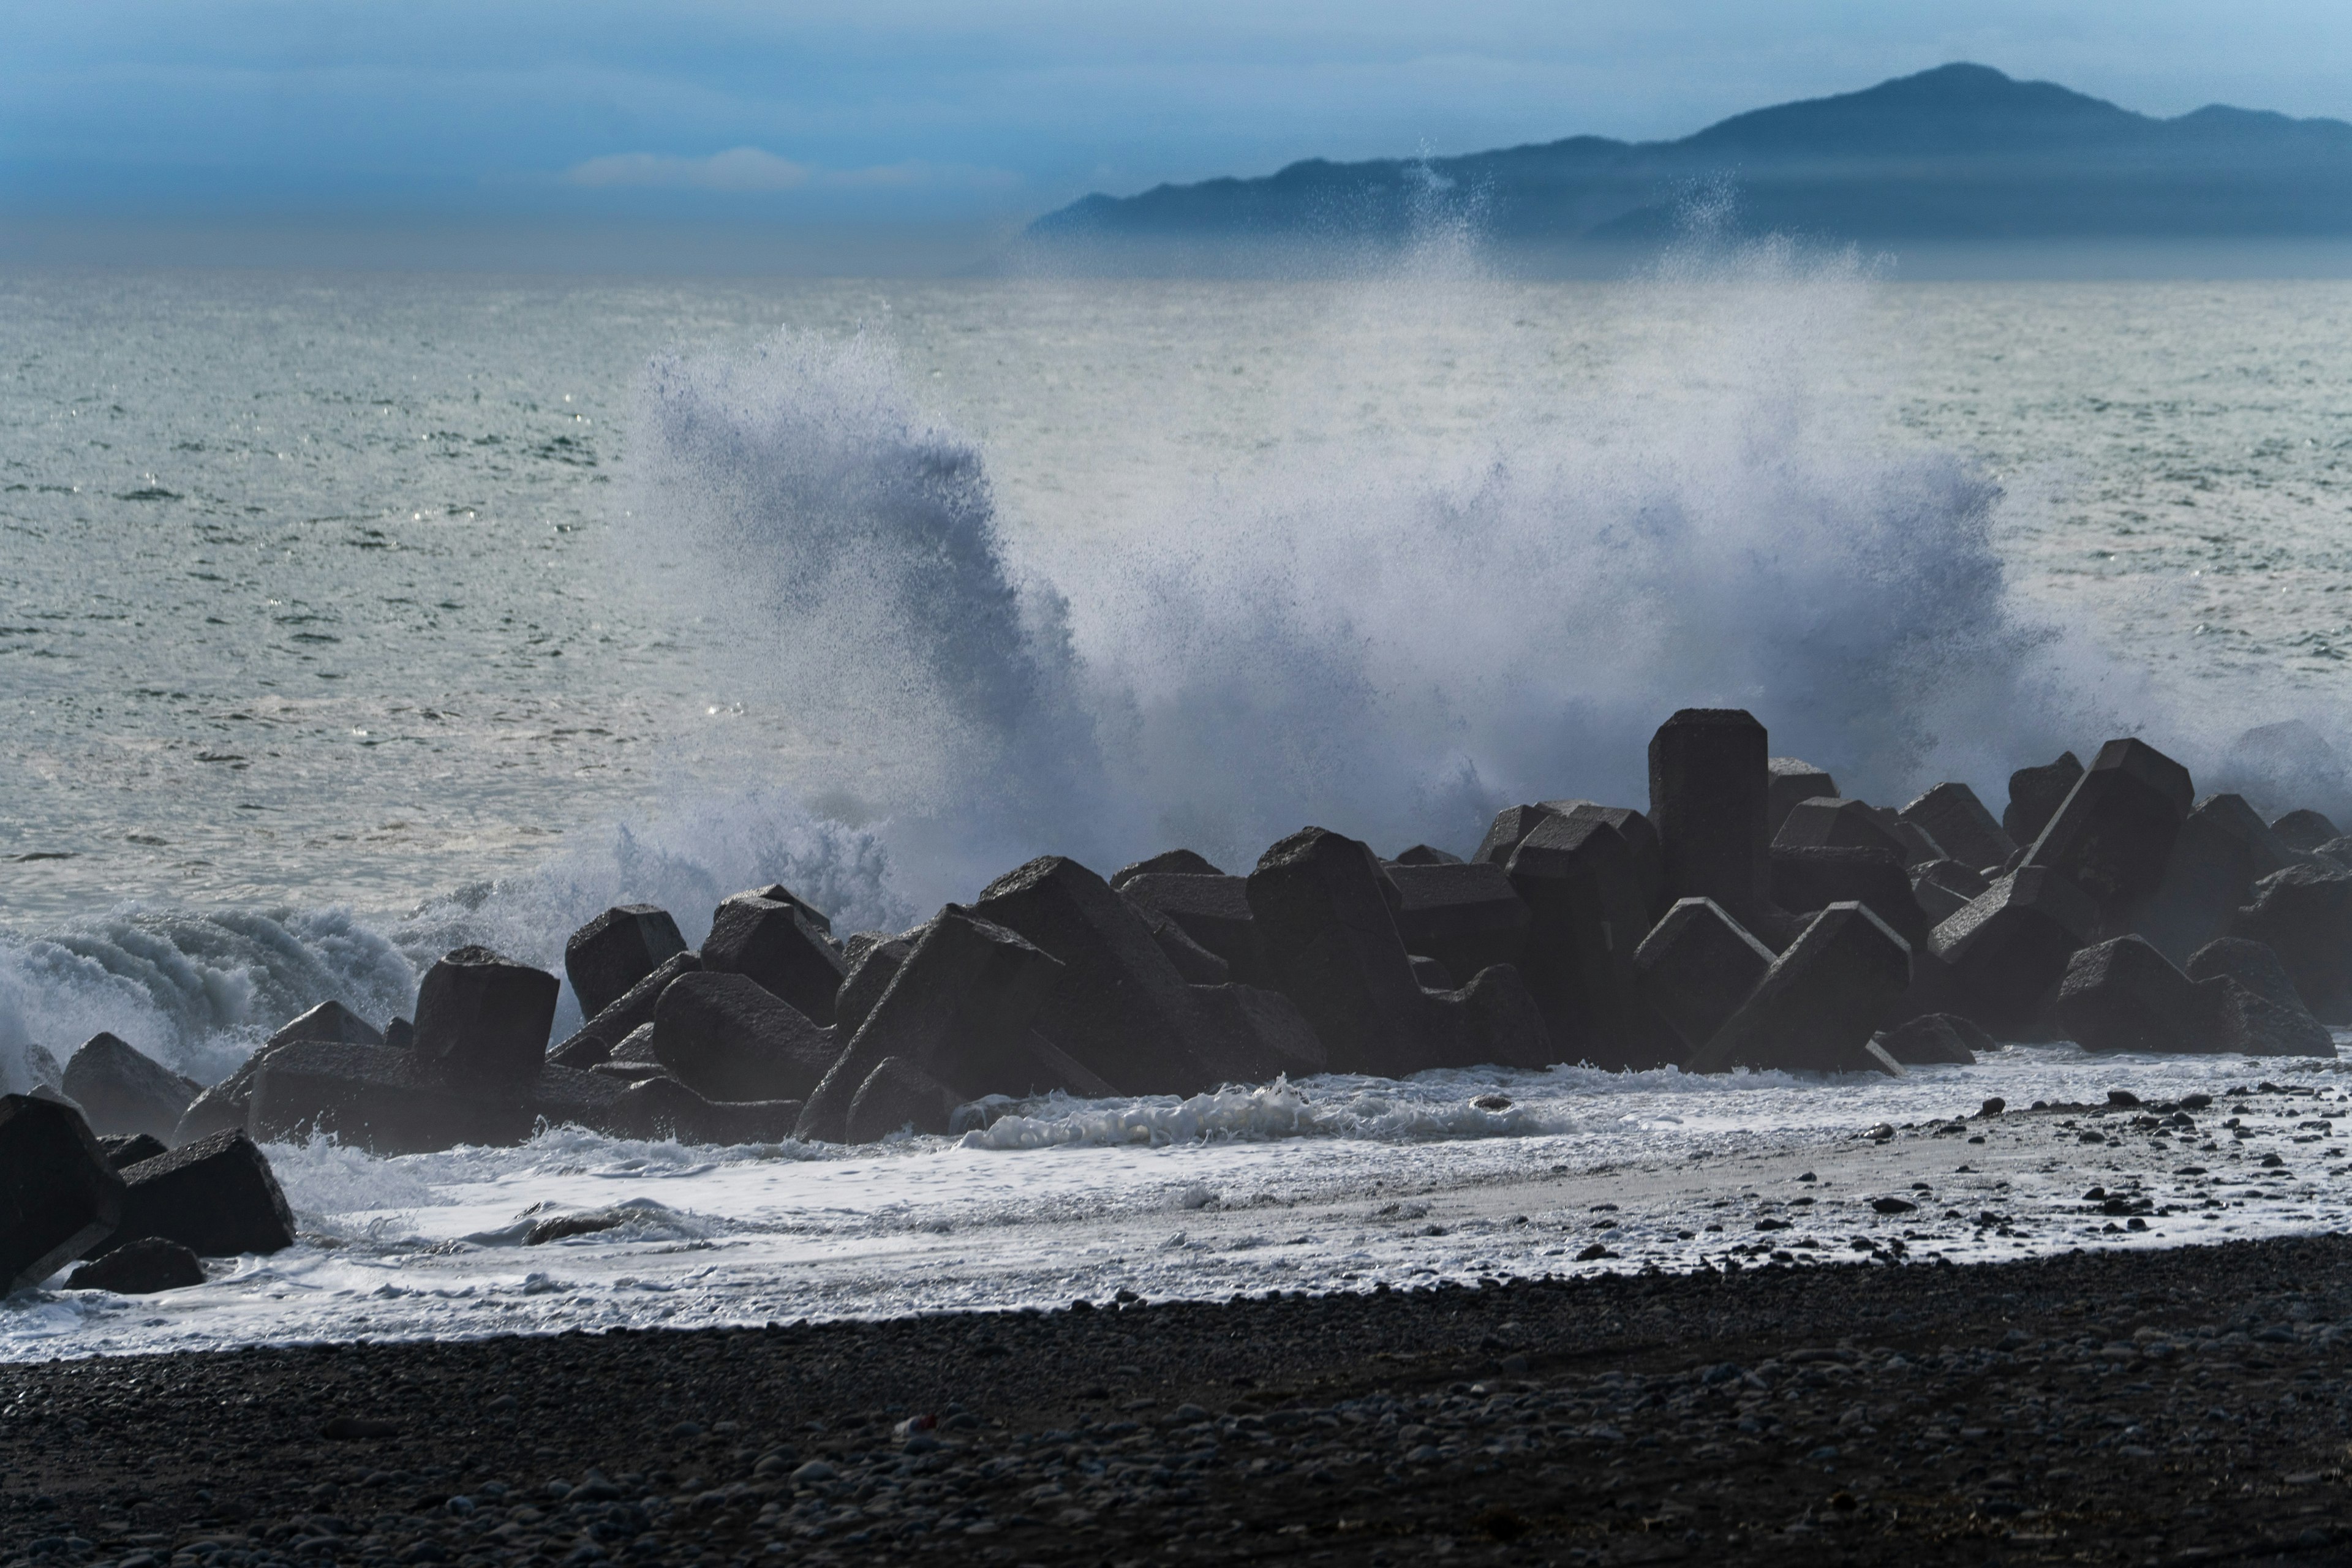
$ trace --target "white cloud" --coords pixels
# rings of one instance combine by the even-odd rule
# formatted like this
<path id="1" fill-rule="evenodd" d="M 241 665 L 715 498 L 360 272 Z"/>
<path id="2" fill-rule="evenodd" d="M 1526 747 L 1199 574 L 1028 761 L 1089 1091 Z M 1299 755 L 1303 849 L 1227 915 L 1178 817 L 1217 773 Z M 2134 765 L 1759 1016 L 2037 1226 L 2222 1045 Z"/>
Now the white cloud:
<path id="1" fill-rule="evenodd" d="M 769 192 L 798 189 L 809 184 L 816 170 L 754 147 L 742 146 L 698 159 L 642 153 L 601 156 L 575 164 L 562 176 L 568 184 L 594 187 L 622 186 L 686 188 L 730 192 Z"/>

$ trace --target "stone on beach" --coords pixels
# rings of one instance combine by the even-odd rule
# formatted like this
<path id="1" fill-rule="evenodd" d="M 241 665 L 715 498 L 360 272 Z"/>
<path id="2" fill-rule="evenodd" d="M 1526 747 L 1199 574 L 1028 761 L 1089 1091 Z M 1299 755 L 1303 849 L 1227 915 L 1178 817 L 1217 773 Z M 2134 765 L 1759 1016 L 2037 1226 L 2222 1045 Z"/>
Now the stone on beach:
<path id="1" fill-rule="evenodd" d="M 267 1037 L 264 1046 L 273 1046 L 299 1040 L 316 1040 L 379 1047 L 387 1043 L 386 1037 L 339 1001 L 328 1000 L 300 1015 Z"/>
<path id="2" fill-rule="evenodd" d="M 2002 831 L 2021 848 L 2032 845 L 2084 773 L 2081 761 L 2069 750 L 2050 763 L 2021 769 L 2010 775 L 2009 798 L 2001 818 Z"/>
<path id="3" fill-rule="evenodd" d="M 1973 869 L 2004 866 L 2021 847 L 1967 784 L 1948 781 L 1927 791 L 1900 810 L 1899 816 L 1928 832 L 1950 858 Z"/>
<path id="4" fill-rule="evenodd" d="M 1979 1054 L 1994 1051 L 1998 1046 L 1983 1029 L 1963 1016 L 1935 1012 L 1913 1018 L 1877 1036 L 1877 1043 L 1890 1056 L 1904 1066 L 1973 1065 Z"/>
<path id="5" fill-rule="evenodd" d="M 1689 1061 L 1690 1070 L 1712 1072 L 1739 1068 L 1820 1071 L 1888 1070 L 1889 1065 L 1871 1049 L 1873 1037 L 1911 983 L 1910 949 L 1901 937 L 1863 904 L 1841 901 L 1817 913 L 1761 978 L 1736 1013 Z"/>
<path id="6" fill-rule="evenodd" d="M 81 1115 L 69 1105 L 30 1095 L 0 1095 L 0 1293 L 32 1288 L 114 1233 L 121 1222 L 126 1200 L 126 1183 L 109 1163 Z"/>
<path id="7" fill-rule="evenodd" d="M 2341 837 L 2341 832 L 2331 819 L 2318 811 L 2308 809 L 2294 809 L 2283 814 L 2270 825 L 2280 840 L 2292 849 L 2305 853 L 2316 852 L 2322 846 Z"/>
<path id="8" fill-rule="evenodd" d="M 144 1133 L 168 1141 L 184 1112 L 202 1089 L 199 1085 L 167 1069 L 110 1033 L 100 1033 L 77 1049 L 63 1071 L 61 1089 L 81 1108 L 92 1131 L 100 1134 Z"/>
<path id="9" fill-rule="evenodd" d="M 2218 934 L 2238 909 L 2249 900 L 2254 882 L 2299 860 L 2240 795 L 2222 794 L 2206 797 L 2189 813 L 2172 847 L 2159 887 L 2133 904 L 2122 919 L 2126 928 L 2146 938 L 2178 965 Z"/>
<path id="10" fill-rule="evenodd" d="M 149 1237 L 131 1241 L 75 1268 L 66 1280 L 67 1289 L 103 1290 L 121 1295 L 142 1295 L 203 1285 L 206 1281 L 200 1258 L 193 1249 L 163 1237 Z"/>
<path id="11" fill-rule="evenodd" d="M 660 999 L 670 984 L 682 976 L 701 971 L 700 955 L 690 950 L 674 953 L 583 1025 L 581 1028 L 549 1051 L 547 1060 L 558 1066 L 584 1070 L 612 1058 L 623 1041 L 638 1029 L 653 1023 Z"/>
<path id="12" fill-rule="evenodd" d="M 554 976 L 475 944 L 453 950 L 431 965 L 419 991 L 413 1056 L 449 1074 L 492 1085 L 525 1082 L 536 1075 L 544 1062 L 560 987 Z"/>
<path id="13" fill-rule="evenodd" d="M 854 1036 L 912 950 L 914 942 L 907 937 L 890 937 L 867 944 L 853 958 L 835 1001 L 835 1037 L 843 1041 Z"/>
<path id="14" fill-rule="evenodd" d="M 2322 863 L 2304 863 L 2271 874 L 2256 882 L 2251 901 L 2231 916 L 2225 934 L 2265 943 L 2276 953 L 2308 1010 L 2325 1025 L 2352 1025 L 2352 872 Z"/>
<path id="15" fill-rule="evenodd" d="M 608 909 L 571 935 L 565 945 L 564 963 L 583 1018 L 593 1018 L 672 957 L 688 947 L 672 915 L 651 904 L 627 904 Z"/>
<path id="16" fill-rule="evenodd" d="M 1188 848 L 1175 848 L 1119 868 L 1108 880 L 1115 889 L 1124 890 L 1137 877 L 1148 875 L 1224 876 L 1223 872 L 1202 856 Z"/>
<path id="17" fill-rule="evenodd" d="M 822 1026 L 834 1023 L 836 997 L 845 975 L 845 961 L 831 941 L 828 931 L 797 898 L 788 900 L 744 893 L 723 901 L 714 912 L 712 929 L 699 949 L 705 972 L 743 974 Z"/>
<path id="18" fill-rule="evenodd" d="M 1129 1093 L 1191 1094 L 1207 1086 L 1213 1070 L 1203 1058 L 1204 1030 L 1186 981 L 1127 900 L 1089 868 L 1066 857 L 1042 857 L 994 880 L 972 906 L 973 914 L 1013 931 L 1062 964 L 1062 973 L 1037 1006 L 1034 1028 L 1092 1072 Z"/>
<path id="19" fill-rule="evenodd" d="M 1231 980 L 1260 985 L 1265 983 L 1255 921 L 1249 901 L 1246 879 L 1217 873 L 1172 873 L 1153 871 L 1129 878 L 1118 888 L 1132 905 L 1171 921 L 1192 941 L 1226 963 Z"/>
<path id="20" fill-rule="evenodd" d="M 921 1134 L 944 1134 L 950 1131 L 952 1115 L 962 1100 L 955 1092 L 904 1058 L 887 1056 L 876 1065 L 852 1100 L 847 1120 L 845 1142 L 871 1143 L 903 1131 Z"/>
<path id="21" fill-rule="evenodd" d="M 1280 840 L 1264 854 L 1245 885 L 1267 973 L 1313 1027 L 1328 1052 L 1332 1070 L 1402 1078 L 1425 1065 L 1427 1013 L 1392 916 L 1379 864 L 1364 843 L 1317 827 L 1308 827 Z"/>
<path id="22" fill-rule="evenodd" d="M 2028 850 L 2025 864 L 2060 871 L 2106 910 L 2155 893 L 2193 801 L 2193 785 L 2188 770 L 2137 738 L 2107 741 Z"/>
<path id="23" fill-rule="evenodd" d="M 1690 1055 L 1702 1050 L 1769 970 L 1777 956 L 1712 900 L 1696 898 L 1678 900 L 1644 938 L 1633 957 L 1638 984 L 1649 1005 L 1676 1032 Z"/>
<path id="24" fill-rule="evenodd" d="M 1533 917 L 1503 865 L 1455 862 L 1391 865 L 1388 875 L 1404 900 L 1394 915 L 1399 934 L 1410 952 L 1437 959 L 1451 978 L 1446 988 L 1465 984 L 1482 970 L 1497 963 L 1517 963 L 1522 958 Z"/>
<path id="25" fill-rule="evenodd" d="M 1064 973 L 1061 963 L 1012 931 L 952 903 L 928 925 L 886 990 L 807 1101 L 795 1131 L 803 1139 L 842 1142 L 854 1096 L 885 1057 L 901 1056 L 963 1094 L 1023 1093 L 1061 1086 L 1038 1080 L 1043 1071 L 1028 1039 L 1042 1000 Z"/>
<path id="26" fill-rule="evenodd" d="M 1868 905 L 1876 915 L 1915 946 L 1925 945 L 1931 926 L 1898 849 L 1885 846 L 1801 846 L 1775 843 L 1770 853 L 1772 901 L 1793 914 L 1808 916 L 1838 901 L 1857 901 Z"/>
<path id="27" fill-rule="evenodd" d="M 1513 852 L 1508 867 L 1510 884 L 1531 913 L 1521 970 L 1553 1043 L 1564 1058 L 1612 1068 L 1653 1066 L 1675 1052 L 1638 997 L 1632 957 L 1651 922 L 1632 847 L 1613 826 L 1595 813 L 1545 816 Z"/>
<path id="28" fill-rule="evenodd" d="M 656 1059 L 683 1083 L 711 1100 L 807 1100 L 839 1052 L 830 1033 L 743 973 L 705 972 L 681 975 L 663 991 L 655 1013 L 652 1047 Z"/>
<path id="29" fill-rule="evenodd" d="M 1787 817 L 1799 803 L 1816 798 L 1835 798 L 1840 795 L 1833 777 L 1826 771 L 1797 758 L 1775 757 L 1768 759 L 1768 832 L 1776 837 Z"/>
<path id="30" fill-rule="evenodd" d="M 1769 900 L 1769 747 L 1765 728 L 1745 710 L 1685 709 L 1671 716 L 1654 734 L 1648 752 L 1650 802 L 1648 820 L 1658 836 L 1663 865 L 1664 900 L 1710 898 L 1753 933 L 1783 923 Z"/>
<path id="31" fill-rule="evenodd" d="M 2069 959 L 2095 934 L 2099 914 L 2089 898 L 2063 876 L 2043 868 L 2027 868 L 1995 879 L 1986 892 L 1937 926 L 1929 936 L 1929 951 L 1948 968 L 1968 1016 L 1998 1036 L 2027 1026 L 2063 977 Z"/>
<path id="32" fill-rule="evenodd" d="M 131 1167 L 122 1173 L 126 1190 L 121 1224 L 102 1246 L 107 1250 L 142 1237 L 158 1237 L 175 1242 L 205 1258 L 272 1253 L 293 1244 L 295 1234 L 292 1213 L 265 1155 L 244 1132 L 216 1133 Z"/>

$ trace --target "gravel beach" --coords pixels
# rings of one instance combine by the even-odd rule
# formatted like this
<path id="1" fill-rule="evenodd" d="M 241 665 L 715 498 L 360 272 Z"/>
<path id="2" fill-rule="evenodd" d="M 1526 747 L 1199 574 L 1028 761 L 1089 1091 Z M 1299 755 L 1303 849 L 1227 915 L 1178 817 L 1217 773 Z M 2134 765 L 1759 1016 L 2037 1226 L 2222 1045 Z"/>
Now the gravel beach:
<path id="1" fill-rule="evenodd" d="M 1005 1564 L 1211 1561 L 1636 1563 L 1730 1555 L 1741 1562 L 2337 1561 L 2352 1544 L 2352 1499 L 2345 1495 L 2352 1241 L 2330 1236 L 1961 1265 L 1874 1261 L 1306 1296 L 711 1331 L 292 1347 L 14 1366 L 0 1426 L 0 1562 L 98 1563 L 871 1562 L 919 1555 Z"/>

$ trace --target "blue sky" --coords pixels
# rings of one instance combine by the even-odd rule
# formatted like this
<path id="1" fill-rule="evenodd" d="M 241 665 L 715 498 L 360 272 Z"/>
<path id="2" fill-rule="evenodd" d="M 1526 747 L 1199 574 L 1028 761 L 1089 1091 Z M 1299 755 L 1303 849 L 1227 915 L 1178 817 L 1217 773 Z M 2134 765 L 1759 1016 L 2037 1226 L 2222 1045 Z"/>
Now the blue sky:
<path id="1" fill-rule="evenodd" d="M 789 5 L 444 0 L 55 0 L 0 5 L 0 215 L 149 222 L 664 215 L 788 224 L 1023 220 L 1087 192 L 1271 169 L 1297 157 L 1457 152 L 1587 132 L 1637 138 L 1679 135 L 1740 109 L 1853 88 L 1961 58 L 2060 82 L 2154 113 L 2177 113 L 2212 100 L 2352 119 L 2352 7 L 2338 0 L 1987 0 L 1972 5 L 1833 0 L 1587 0 L 1583 3 L 1198 0 L 1174 5 L 810 0 Z"/>

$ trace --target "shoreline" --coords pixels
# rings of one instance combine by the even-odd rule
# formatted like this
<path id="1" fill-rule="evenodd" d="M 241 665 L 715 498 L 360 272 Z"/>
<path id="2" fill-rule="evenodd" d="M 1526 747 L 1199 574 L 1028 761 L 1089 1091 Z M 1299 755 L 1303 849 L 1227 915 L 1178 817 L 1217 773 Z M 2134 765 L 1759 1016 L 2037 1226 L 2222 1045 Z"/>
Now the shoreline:
<path id="1" fill-rule="evenodd" d="M 2167 1561 L 2321 1552 L 2352 1537 L 2343 1462 L 2352 1415 L 2336 1396 L 2352 1362 L 2352 1239 L 2330 1236 L 1963 1265 L 1874 1265 L 1512 1281 L 1475 1288 L 914 1317 L 803 1326 L 320 1346 L 53 1362 L 11 1368 L 0 1437 L 0 1562 L 163 1563 L 183 1548 L 228 1568 L 326 1553 L 352 1562 L 868 1562 L 933 1551 L 987 1563 L 1177 1561 L 1662 1563 L 1731 1550 L 1744 1562 L 2026 1562 L 2095 1556 Z"/>

